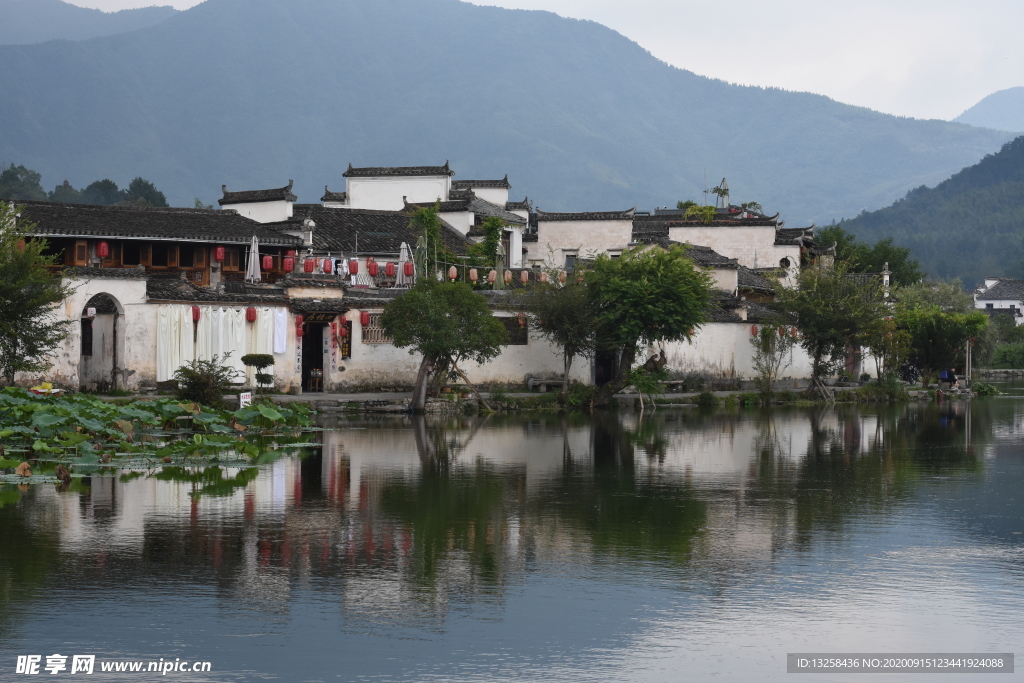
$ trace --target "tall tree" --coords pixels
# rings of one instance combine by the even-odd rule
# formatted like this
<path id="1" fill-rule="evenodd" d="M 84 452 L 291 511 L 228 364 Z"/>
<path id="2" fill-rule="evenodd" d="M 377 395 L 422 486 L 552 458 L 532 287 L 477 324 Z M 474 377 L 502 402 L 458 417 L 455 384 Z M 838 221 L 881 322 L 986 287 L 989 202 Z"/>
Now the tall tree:
<path id="1" fill-rule="evenodd" d="M 167 207 L 168 205 L 165 195 L 157 189 L 153 183 L 140 177 L 135 177 L 129 184 L 124 193 L 126 202 L 145 206 L 160 207 Z"/>
<path id="2" fill-rule="evenodd" d="M 443 270 L 458 259 L 445 242 L 442 237 L 444 229 L 439 214 L 439 202 L 433 205 L 421 208 L 412 213 L 410 220 L 410 225 L 422 238 L 422 250 L 417 244 L 417 270 L 421 277 L 425 276 L 432 278 L 434 274 Z"/>
<path id="3" fill-rule="evenodd" d="M 563 350 L 564 378 L 561 394 L 565 398 L 569 388 L 569 374 L 574 357 L 593 355 L 596 329 L 596 311 L 585 283 L 571 277 L 565 284 L 541 283 L 523 295 L 523 304 L 528 311 L 532 327 L 540 332 L 543 336 Z"/>
<path id="4" fill-rule="evenodd" d="M 616 260 L 602 253 L 584 277 L 596 317 L 596 337 L 599 348 L 621 353 L 617 376 L 596 391 L 594 405 L 607 405 L 614 394 L 628 384 L 639 346 L 690 339 L 695 330 L 706 321 L 711 302 L 712 280 L 708 274 L 696 267 L 683 246 L 673 246 L 668 249 L 654 248 L 627 249 Z"/>
<path id="5" fill-rule="evenodd" d="M 860 345 L 866 332 L 886 314 L 881 278 L 851 273 L 847 263 L 839 262 L 833 267 L 817 266 L 806 268 L 798 274 L 796 288 L 778 288 L 776 296 L 780 308 L 796 316 L 798 328 L 802 336 L 801 345 L 812 358 L 812 374 L 809 392 L 820 389 L 820 379 L 843 361 L 847 347 Z"/>
<path id="6" fill-rule="evenodd" d="M 54 190 L 49 193 L 48 198 L 51 201 L 61 203 L 82 203 L 82 192 L 74 188 L 67 179 L 60 185 L 56 186 Z"/>
<path id="7" fill-rule="evenodd" d="M 910 257 L 910 248 L 895 246 L 892 238 L 884 238 L 872 245 L 860 241 L 840 225 L 831 225 L 818 231 L 815 238 L 819 244 L 828 245 L 835 243 L 837 259 L 847 263 L 851 273 L 880 273 L 887 265 L 891 273 L 892 285 L 907 286 L 921 281 L 925 275 L 918 262 Z"/>
<path id="8" fill-rule="evenodd" d="M 470 359 L 482 364 L 498 356 L 503 345 L 508 343 L 508 334 L 503 324 L 493 316 L 485 299 L 466 284 L 459 282 L 443 282 L 426 277 L 386 306 L 381 317 L 381 325 L 398 348 L 409 348 L 411 353 L 419 353 L 423 356 L 415 383 L 411 408 L 415 412 L 422 412 L 425 405 L 427 385 L 431 377 L 453 372 L 459 376 L 480 396 L 458 365 L 464 360 Z"/>
<path id="9" fill-rule="evenodd" d="M 47 196 L 41 185 L 41 175 L 37 172 L 20 165 L 16 166 L 12 163 L 10 167 L 0 172 L 0 199 L 15 200 L 45 201 Z"/>
<path id="10" fill-rule="evenodd" d="M 86 187 L 82 192 L 82 203 L 97 205 L 113 205 L 125 200 L 125 196 L 116 183 L 109 179 L 95 181 Z"/>
<path id="11" fill-rule="evenodd" d="M 53 309 L 71 293 L 71 289 L 63 284 L 60 276 L 51 274 L 46 267 L 54 264 L 55 257 L 44 255 L 46 241 L 29 238 L 35 225 L 19 218 L 20 209 L 6 202 L 0 202 L 0 307 L 3 311 L 0 321 L 0 372 L 7 383 L 13 383 L 16 373 L 43 370 L 50 366 L 47 358 L 55 346 L 65 339 L 69 332 L 70 321 L 58 319 Z"/>
<path id="12" fill-rule="evenodd" d="M 968 340 L 981 334 L 988 324 L 988 318 L 985 313 L 978 311 L 967 313 L 945 312 L 936 306 L 926 308 L 901 311 L 896 317 L 897 324 L 907 330 L 910 336 L 910 360 L 921 372 L 923 385 L 927 386 L 930 380 L 939 370 L 948 369 L 955 365 Z"/>

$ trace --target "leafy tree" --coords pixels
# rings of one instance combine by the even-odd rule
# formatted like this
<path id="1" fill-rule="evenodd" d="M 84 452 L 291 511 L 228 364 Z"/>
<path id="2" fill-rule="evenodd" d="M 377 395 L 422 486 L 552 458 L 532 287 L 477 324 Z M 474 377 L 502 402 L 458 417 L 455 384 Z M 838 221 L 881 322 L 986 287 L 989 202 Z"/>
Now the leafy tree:
<path id="1" fill-rule="evenodd" d="M 474 264 L 480 267 L 489 268 L 496 266 L 496 254 L 502 238 L 502 234 L 505 223 L 500 217 L 487 217 L 480 226 L 485 238 L 480 242 L 469 246 L 467 252 Z"/>
<path id="2" fill-rule="evenodd" d="M 240 359 L 244 366 L 255 368 L 255 379 L 258 389 L 272 384 L 274 379 L 272 374 L 264 372 L 266 369 L 275 365 L 275 360 L 273 354 L 245 354 Z"/>
<path id="3" fill-rule="evenodd" d="M 424 207 L 417 210 L 411 215 L 410 226 L 423 237 L 423 251 L 416 254 L 418 271 L 430 277 L 458 260 L 456 256 L 447 245 L 442 238 L 443 227 L 439 215 L 439 202 L 432 206 Z"/>
<path id="4" fill-rule="evenodd" d="M 76 189 L 70 184 L 68 180 L 65 180 L 62 185 L 56 186 L 54 190 L 49 193 L 48 198 L 50 201 L 62 203 L 82 203 L 82 192 Z"/>
<path id="5" fill-rule="evenodd" d="M 755 201 L 747 202 L 741 204 L 741 208 L 745 210 L 763 214 L 763 208 L 760 203 Z"/>
<path id="6" fill-rule="evenodd" d="M 968 313 L 975 310 L 973 296 L 965 291 L 962 282 L 958 279 L 948 281 L 924 281 L 897 288 L 892 295 L 906 309 L 926 308 L 937 305 L 943 312 L 951 312 Z"/>
<path id="7" fill-rule="evenodd" d="M 223 396 L 232 392 L 234 387 L 233 383 L 239 374 L 237 370 L 221 363 L 222 359 L 225 363 L 230 355 L 230 351 L 221 359 L 216 356 L 209 360 L 194 360 L 178 368 L 173 375 L 178 384 L 177 395 L 181 399 L 216 408 L 223 408 Z"/>
<path id="8" fill-rule="evenodd" d="M 705 322 L 711 302 L 712 279 L 689 258 L 685 247 L 679 245 L 668 248 L 627 249 L 618 259 L 612 259 L 606 254 L 599 255 L 584 278 L 596 316 L 596 340 L 599 348 L 622 353 L 617 376 L 595 393 L 594 405 L 607 405 L 614 394 L 628 384 L 639 346 L 690 339 L 695 329 Z"/>
<path id="9" fill-rule="evenodd" d="M 681 200 L 677 202 L 676 207 L 677 209 L 685 211 L 691 207 L 699 206 L 697 202 L 692 200 Z"/>
<path id="10" fill-rule="evenodd" d="M 897 324 L 892 316 L 881 318 L 868 328 L 864 338 L 865 345 L 869 347 L 876 363 L 878 379 L 880 383 L 891 383 L 897 380 L 900 369 L 910 357 L 912 340 L 908 331 Z"/>
<path id="11" fill-rule="evenodd" d="M 411 408 L 415 412 L 422 412 L 425 405 L 427 383 L 432 375 L 455 372 L 472 388 L 483 404 L 487 405 L 457 364 L 469 358 L 479 363 L 486 363 L 500 354 L 502 346 L 508 342 L 508 334 L 503 324 L 492 315 L 485 299 L 465 283 L 437 281 L 431 278 L 423 278 L 413 287 L 386 306 L 381 317 L 381 325 L 398 348 L 410 348 L 410 353 L 419 353 L 423 356 L 416 380 Z"/>
<path id="12" fill-rule="evenodd" d="M 695 218 L 706 224 L 712 222 L 716 216 L 716 208 L 713 206 L 700 206 L 696 204 L 686 207 L 683 219 Z"/>
<path id="13" fill-rule="evenodd" d="M 810 391 L 821 390 L 820 380 L 844 359 L 847 346 L 860 344 L 865 334 L 886 312 L 880 278 L 862 276 L 850 272 L 848 264 L 840 262 L 831 267 L 815 266 L 799 271 L 795 288 L 779 288 L 775 296 L 780 308 L 796 316 L 798 328 L 802 334 L 801 345 L 812 358 L 812 373 Z"/>
<path id="14" fill-rule="evenodd" d="M 199 209 L 203 209 L 210 210 L 215 207 L 211 204 L 207 204 L 197 197 L 194 200 L 194 208 Z"/>
<path id="15" fill-rule="evenodd" d="M 47 196 L 41 185 L 41 174 L 22 165 L 15 166 L 12 162 L 11 166 L 0 173 L 0 199 L 16 200 L 45 201 Z"/>
<path id="16" fill-rule="evenodd" d="M 750 342 L 753 348 L 753 362 L 755 373 L 755 383 L 764 403 L 768 403 L 773 396 L 775 384 L 783 371 L 791 364 L 791 351 L 796 341 L 789 331 L 790 326 L 775 322 L 762 325 L 756 336 L 751 337 Z"/>
<path id="17" fill-rule="evenodd" d="M 114 181 L 107 179 L 95 181 L 86 187 L 82 192 L 82 202 L 87 204 L 100 205 L 113 205 L 125 200 L 125 195 Z"/>
<path id="18" fill-rule="evenodd" d="M 949 368 L 955 365 L 959 354 L 965 347 L 968 339 L 978 336 L 988 324 L 988 318 L 982 311 L 967 313 L 945 312 L 936 306 L 923 309 L 913 309 L 901 311 L 897 316 L 897 323 L 908 331 L 911 341 L 910 360 L 921 372 L 923 385 L 927 386 L 930 380 L 939 370 Z"/>
<path id="19" fill-rule="evenodd" d="M 30 239 L 35 225 L 19 218 L 20 209 L 7 203 L 0 203 L 0 307 L 3 311 L 0 321 L 0 372 L 7 383 L 12 383 L 16 373 L 44 370 L 50 366 L 47 358 L 54 347 L 67 337 L 71 321 L 57 319 L 53 309 L 73 291 L 64 285 L 61 278 L 50 273 L 47 267 L 55 264 L 55 257 L 44 255 L 47 245 L 45 240 Z"/>
<path id="20" fill-rule="evenodd" d="M 561 393 L 564 401 L 569 389 L 569 373 L 574 358 L 578 356 L 590 357 L 593 353 L 595 340 L 596 312 L 585 283 L 571 277 L 565 284 L 540 283 L 524 295 L 524 305 L 529 313 L 532 327 L 537 330 L 548 340 L 562 349 L 564 368 L 564 380 Z"/>
<path id="21" fill-rule="evenodd" d="M 129 184 L 124 193 L 124 200 L 128 203 L 144 206 L 161 207 L 167 207 L 168 205 L 165 195 L 156 188 L 153 183 L 140 177 L 136 177 Z"/>
<path id="22" fill-rule="evenodd" d="M 881 273 L 887 264 L 891 274 L 891 284 L 904 286 L 919 282 L 926 276 L 917 261 L 910 258 L 910 248 L 895 246 L 892 238 L 881 239 L 873 245 L 859 242 L 855 236 L 838 225 L 831 225 L 817 232 L 816 241 L 823 245 L 836 244 L 836 258 L 849 264 L 850 272 L 859 273 Z"/>

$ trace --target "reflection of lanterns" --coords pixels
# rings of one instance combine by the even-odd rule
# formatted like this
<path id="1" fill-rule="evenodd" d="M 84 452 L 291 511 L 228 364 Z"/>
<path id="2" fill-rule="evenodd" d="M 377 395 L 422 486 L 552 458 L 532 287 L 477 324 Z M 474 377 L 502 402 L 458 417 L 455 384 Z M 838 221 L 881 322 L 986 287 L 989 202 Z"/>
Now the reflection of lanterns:
<path id="1" fill-rule="evenodd" d="M 362 311 L 360 314 L 360 322 L 362 326 L 368 326 L 370 323 L 370 313 L 367 311 Z"/>
<path id="2" fill-rule="evenodd" d="M 264 255 L 262 258 L 262 270 L 267 271 L 272 270 L 273 266 L 273 257 L 270 255 Z"/>
<path id="3" fill-rule="evenodd" d="M 370 277 L 376 278 L 379 273 L 379 266 L 375 260 L 368 260 L 367 265 L 367 270 Z"/>
<path id="4" fill-rule="evenodd" d="M 396 265 L 392 262 L 387 262 L 385 268 L 385 275 L 389 278 L 394 277 L 396 272 Z"/>
<path id="5" fill-rule="evenodd" d="M 457 278 L 458 274 L 457 268 L 454 265 L 449 268 L 448 272 L 448 276 L 449 280 L 453 281 Z"/>
<path id="6" fill-rule="evenodd" d="M 756 325 L 752 325 L 751 328 L 751 336 L 755 336 L 756 337 L 758 333 L 758 329 Z"/>
<path id="7" fill-rule="evenodd" d="M 527 322 L 527 318 L 525 313 L 519 313 L 517 316 L 518 325 L 521 327 L 525 327 Z"/>
<path id="8" fill-rule="evenodd" d="M 406 277 L 411 277 L 414 275 L 415 269 L 414 263 L 410 261 L 406 261 L 404 264 L 404 273 Z"/>
<path id="9" fill-rule="evenodd" d="M 201 317 L 201 310 L 199 306 L 193 305 L 191 308 L 193 322 L 198 322 Z"/>
<path id="10" fill-rule="evenodd" d="M 289 273 L 294 270 L 294 257 L 290 256 L 285 256 L 282 262 L 282 268 L 284 272 Z"/>
<path id="11" fill-rule="evenodd" d="M 304 316 L 300 314 L 295 316 L 295 324 L 297 327 L 301 327 L 304 323 Z"/>
<path id="12" fill-rule="evenodd" d="M 513 278 L 512 273 L 510 270 L 506 270 L 504 274 L 504 282 L 507 284 L 511 284 Z"/>
<path id="13" fill-rule="evenodd" d="M 104 241 L 100 241 L 97 245 L 96 253 L 99 258 L 103 259 L 108 258 L 110 251 L 108 242 Z"/>
<path id="14" fill-rule="evenodd" d="M 549 276 L 547 272 L 541 272 L 539 276 L 539 280 L 543 283 L 547 283 L 549 279 Z"/>
<path id="15" fill-rule="evenodd" d="M 323 260 L 322 267 L 323 272 L 327 274 L 331 273 L 333 269 L 333 258 L 327 258 Z"/>
<path id="16" fill-rule="evenodd" d="M 246 310 L 246 318 L 247 322 L 252 323 L 256 322 L 257 316 L 257 311 L 255 307 L 250 306 Z"/>
<path id="17" fill-rule="evenodd" d="M 469 271 L 469 280 L 475 284 L 478 280 L 478 272 L 476 268 L 471 268 Z"/>
<path id="18" fill-rule="evenodd" d="M 496 281 L 497 275 L 495 270 L 491 270 L 488 274 L 487 278 L 489 283 L 492 284 Z"/>
<path id="19" fill-rule="evenodd" d="M 214 259 L 219 262 L 223 262 L 225 259 L 225 255 L 226 251 L 224 246 L 217 246 L 214 250 Z"/>
<path id="20" fill-rule="evenodd" d="M 560 282 L 564 284 L 565 283 L 567 279 L 567 274 L 565 270 L 559 272 L 558 278 Z"/>
<path id="21" fill-rule="evenodd" d="M 306 258 L 304 261 L 304 273 L 313 273 L 315 268 L 315 259 Z"/>
<path id="22" fill-rule="evenodd" d="M 349 273 L 352 275 L 357 275 L 359 271 L 359 263 L 357 259 L 354 258 L 349 261 Z"/>
<path id="23" fill-rule="evenodd" d="M 524 269 L 525 270 L 522 270 L 520 275 L 520 279 L 523 284 L 527 284 L 529 280 L 529 271 Z"/>

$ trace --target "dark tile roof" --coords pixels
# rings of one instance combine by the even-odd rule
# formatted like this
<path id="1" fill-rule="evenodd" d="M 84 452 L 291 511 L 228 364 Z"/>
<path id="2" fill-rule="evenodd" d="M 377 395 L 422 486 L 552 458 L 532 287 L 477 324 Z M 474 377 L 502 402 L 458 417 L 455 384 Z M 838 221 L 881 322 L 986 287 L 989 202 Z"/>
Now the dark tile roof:
<path id="1" fill-rule="evenodd" d="M 486 188 L 510 189 L 511 187 L 506 173 L 504 178 L 500 180 L 460 180 L 452 182 L 452 187 L 459 189 Z"/>
<path id="2" fill-rule="evenodd" d="M 983 293 L 978 294 L 977 300 L 1024 300 L 1024 280 L 1019 280 L 1005 279 L 1000 281 Z"/>
<path id="3" fill-rule="evenodd" d="M 289 306 L 294 312 L 301 313 L 312 313 L 316 312 L 335 313 L 342 314 L 350 310 L 354 303 L 346 297 L 345 299 L 339 298 L 325 298 L 321 299 L 309 298 L 293 298 L 289 299 Z"/>
<path id="4" fill-rule="evenodd" d="M 263 245 L 292 246 L 302 243 L 299 238 L 283 234 L 267 226 L 239 215 L 235 211 L 180 208 L 163 208 L 124 206 L 102 206 L 25 201 L 18 204 L 25 204 L 25 217 L 37 224 L 35 235 L 93 238 L 146 239 L 160 239 L 228 244 L 248 244 L 255 234 Z"/>
<path id="5" fill-rule="evenodd" d="M 228 192 L 226 185 L 222 185 L 223 196 L 218 202 L 221 206 L 233 204 L 246 203 L 255 203 L 277 201 L 286 201 L 295 202 L 298 198 L 291 192 L 293 185 L 293 181 L 289 179 L 289 184 L 282 188 L 248 191 Z"/>
<path id="6" fill-rule="evenodd" d="M 814 225 L 807 228 L 778 228 L 776 231 L 775 245 L 793 245 L 810 246 L 813 242 L 813 237 Z"/>
<path id="7" fill-rule="evenodd" d="M 523 201 L 518 202 L 512 201 L 506 202 L 505 207 L 506 211 L 514 211 L 518 210 L 525 211 L 531 211 L 532 207 L 532 203 L 526 196 Z"/>
<path id="8" fill-rule="evenodd" d="M 699 265 L 705 267 L 723 269 L 736 269 L 740 268 L 737 259 L 729 258 L 720 254 L 709 247 L 687 244 L 688 250 L 687 254 L 691 258 Z"/>
<path id="9" fill-rule="evenodd" d="M 336 274 L 293 272 L 278 281 L 278 284 L 284 287 L 310 287 L 333 288 L 345 287 L 346 283 L 341 277 Z"/>
<path id="10" fill-rule="evenodd" d="M 289 299 L 285 296 L 284 288 L 272 286 L 256 288 L 252 291 L 234 292 L 220 291 L 216 289 L 201 287 L 187 280 L 181 279 L 149 279 L 147 283 L 147 300 L 152 301 L 173 301 L 233 305 L 259 304 L 264 305 L 288 305 Z"/>
<path id="11" fill-rule="evenodd" d="M 498 217 L 508 223 L 523 225 L 527 224 L 527 219 L 508 211 L 497 205 L 477 197 L 470 192 L 469 196 L 463 199 L 444 201 L 437 203 L 439 207 L 439 213 L 471 212 L 477 216 L 492 217 Z M 406 203 L 406 210 L 413 210 L 434 205 L 436 203 L 425 202 L 412 204 Z"/>
<path id="12" fill-rule="evenodd" d="M 338 202 L 343 203 L 347 202 L 347 192 L 334 192 L 330 191 L 328 186 L 325 186 L 325 193 L 320 200 L 323 202 Z"/>
<path id="13" fill-rule="evenodd" d="M 722 323 L 740 323 L 744 322 L 736 310 L 742 303 L 738 297 L 733 297 L 725 295 L 714 297 L 707 311 L 709 322 Z"/>
<path id="14" fill-rule="evenodd" d="M 408 213 L 401 212 L 363 209 L 327 208 L 316 205 L 305 205 L 300 208 L 295 206 L 295 215 L 298 220 L 309 218 L 316 224 L 313 230 L 313 249 L 320 254 L 329 253 L 337 255 L 340 251 L 349 256 L 356 252 L 363 254 L 398 255 L 402 241 L 406 242 L 410 249 L 414 249 L 419 235 L 410 225 L 411 218 Z M 442 240 L 455 254 L 463 255 L 470 243 L 463 235 L 447 224 L 443 223 Z"/>
<path id="15" fill-rule="evenodd" d="M 533 243 L 538 242 L 538 233 L 534 232 L 523 233 L 522 240 L 525 243 Z"/>
<path id="16" fill-rule="evenodd" d="M 448 161 L 442 166 L 420 166 L 398 167 L 364 167 L 356 168 L 350 163 L 347 170 L 342 175 L 347 178 L 356 177 L 401 176 L 433 176 L 444 175 L 451 176 L 455 173 L 450 169 Z"/>
<path id="17" fill-rule="evenodd" d="M 723 215 L 710 222 L 706 223 L 697 219 L 683 220 L 681 215 L 676 213 L 669 214 L 640 214 L 636 215 L 636 221 L 647 223 L 652 225 L 661 224 L 667 227 L 725 227 L 748 226 L 754 227 L 761 226 L 781 226 L 782 222 L 778 221 L 776 217 L 754 217 L 745 219 L 737 218 L 727 218 Z"/>
<path id="18" fill-rule="evenodd" d="M 63 277 L 86 280 L 95 278 L 112 279 L 145 279 L 150 276 L 146 271 L 144 266 L 121 268 L 110 268 L 76 267 L 65 268 L 62 272 Z"/>
<path id="19" fill-rule="evenodd" d="M 738 287 L 741 289 L 766 292 L 775 292 L 774 288 L 771 282 L 751 269 L 740 266 L 738 274 Z"/>
<path id="20" fill-rule="evenodd" d="M 449 191 L 448 201 L 468 200 L 475 196 L 475 195 L 471 189 L 453 189 Z"/>
<path id="21" fill-rule="evenodd" d="M 583 212 L 563 213 L 545 212 L 538 209 L 536 213 L 539 221 L 595 221 L 618 220 L 633 220 L 635 212 L 635 207 L 625 211 L 607 212 Z"/>
<path id="22" fill-rule="evenodd" d="M 747 323 L 760 324 L 770 322 L 774 323 L 780 320 L 790 319 L 789 325 L 794 325 L 795 319 L 790 315 L 773 309 L 771 305 L 760 302 L 747 301 Z"/>

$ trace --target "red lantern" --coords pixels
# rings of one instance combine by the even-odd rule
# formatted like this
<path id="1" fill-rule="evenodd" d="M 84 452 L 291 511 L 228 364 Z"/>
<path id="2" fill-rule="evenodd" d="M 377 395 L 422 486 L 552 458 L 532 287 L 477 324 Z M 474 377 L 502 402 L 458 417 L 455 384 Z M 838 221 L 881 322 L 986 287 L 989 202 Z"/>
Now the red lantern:
<path id="1" fill-rule="evenodd" d="M 300 314 L 295 316 L 295 324 L 297 327 L 301 327 L 304 323 L 304 316 Z"/>
<path id="2" fill-rule="evenodd" d="M 478 272 L 476 268 L 471 268 L 469 271 L 469 280 L 474 283 L 476 283 L 478 279 Z"/>
<path id="3" fill-rule="evenodd" d="M 755 336 L 756 337 L 758 333 L 758 329 L 756 325 L 752 325 L 751 328 L 751 336 Z"/>
<path id="4" fill-rule="evenodd" d="M 322 268 L 324 273 L 328 274 L 332 273 L 334 260 L 329 258 L 323 260 Z"/>
<path id="5" fill-rule="evenodd" d="M 396 271 L 396 267 L 394 263 L 388 262 L 385 267 L 385 275 L 390 278 L 395 276 Z"/>
<path id="6" fill-rule="evenodd" d="M 284 272 L 289 273 L 294 270 L 294 257 L 286 256 L 282 262 L 282 267 Z"/>
<path id="7" fill-rule="evenodd" d="M 100 241 L 97 245 L 96 253 L 99 258 L 103 259 L 108 258 L 110 252 L 109 245 L 106 241 Z"/>
<path id="8" fill-rule="evenodd" d="M 360 314 L 360 321 L 362 326 L 368 326 L 370 323 L 370 313 L 367 311 L 362 311 Z"/>
<path id="9" fill-rule="evenodd" d="M 296 330 L 296 337 L 299 338 L 303 337 L 305 333 L 303 328 L 301 327 L 297 327 Z"/>
<path id="10" fill-rule="evenodd" d="M 541 283 L 547 283 L 549 280 L 549 276 L 547 272 L 541 272 L 539 278 Z"/>
<path id="11" fill-rule="evenodd" d="M 784 328 L 780 326 L 777 331 L 780 337 L 780 338 L 785 337 L 785 328 Z"/>
<path id="12" fill-rule="evenodd" d="M 359 264 L 358 260 L 353 258 L 349 263 L 349 271 L 351 275 L 357 275 L 359 271 Z"/>
<path id="13" fill-rule="evenodd" d="M 492 284 L 496 281 L 497 277 L 497 275 L 495 270 L 491 270 L 488 274 L 487 278 L 489 283 Z"/>
<path id="14" fill-rule="evenodd" d="M 214 259 L 219 262 L 223 262 L 225 259 L 225 253 L 226 255 L 225 247 L 221 246 L 217 246 L 214 250 Z"/>
<path id="15" fill-rule="evenodd" d="M 262 258 L 262 270 L 267 271 L 272 270 L 273 266 L 273 257 L 270 255 L 264 255 Z"/>
<path id="16" fill-rule="evenodd" d="M 339 338 L 343 338 L 347 337 L 348 332 L 347 328 L 347 324 L 343 323 L 338 327 L 338 331 L 337 333 Z"/>
<path id="17" fill-rule="evenodd" d="M 255 307 L 250 306 L 246 310 L 246 318 L 247 322 L 252 323 L 256 322 L 257 316 L 257 311 Z"/>
<path id="18" fill-rule="evenodd" d="M 448 274 L 449 280 L 454 281 L 457 277 L 458 273 L 457 269 L 454 265 L 449 268 Z"/>
<path id="19" fill-rule="evenodd" d="M 792 327 L 790 331 L 791 337 L 795 339 L 798 335 L 798 331 L 796 327 Z"/>
<path id="20" fill-rule="evenodd" d="M 316 264 L 314 259 L 306 258 L 304 261 L 304 273 L 313 273 Z"/>
<path id="21" fill-rule="evenodd" d="M 371 260 L 367 264 L 367 270 L 369 275 L 374 278 L 378 276 L 379 270 L 379 266 L 376 262 Z"/>
<path id="22" fill-rule="evenodd" d="M 512 273 L 510 270 L 506 270 L 504 274 L 504 282 L 507 284 L 511 284 L 513 278 Z"/>
<path id="23" fill-rule="evenodd" d="M 198 322 L 201 317 L 201 310 L 199 306 L 195 305 L 191 307 L 192 314 L 192 318 L 194 322 Z"/>
<path id="24" fill-rule="evenodd" d="M 409 261 L 404 262 L 404 273 L 406 277 L 413 277 L 415 270 L 414 262 Z"/>
<path id="25" fill-rule="evenodd" d="M 294 258 L 296 255 L 296 250 L 292 249 L 288 249 L 290 250 L 286 250 L 286 256 Z"/>
<path id="26" fill-rule="evenodd" d="M 520 279 L 523 284 L 527 284 L 529 280 L 529 271 L 524 269 L 525 270 L 522 270 L 520 275 Z"/>

